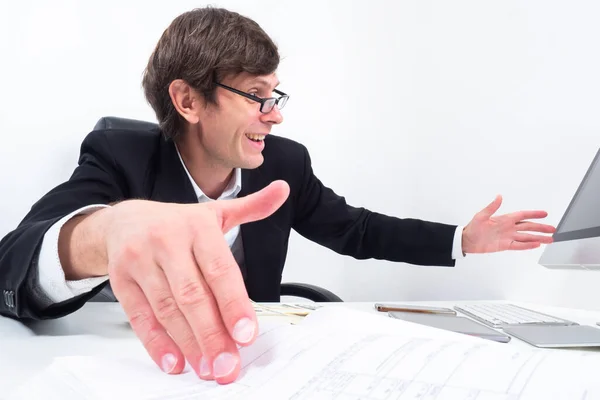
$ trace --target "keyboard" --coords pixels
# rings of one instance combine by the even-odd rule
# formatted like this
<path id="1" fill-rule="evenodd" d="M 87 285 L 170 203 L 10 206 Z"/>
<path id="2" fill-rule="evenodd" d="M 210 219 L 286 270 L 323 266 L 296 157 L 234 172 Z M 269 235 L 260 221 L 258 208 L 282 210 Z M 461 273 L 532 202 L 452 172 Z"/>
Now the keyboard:
<path id="1" fill-rule="evenodd" d="M 577 323 L 538 312 L 511 304 L 499 303 L 475 303 L 471 304 L 462 304 L 454 307 L 455 310 L 493 328 L 501 328 L 505 326 L 534 325 L 558 325 L 562 326 L 571 325 L 578 325 Z"/>

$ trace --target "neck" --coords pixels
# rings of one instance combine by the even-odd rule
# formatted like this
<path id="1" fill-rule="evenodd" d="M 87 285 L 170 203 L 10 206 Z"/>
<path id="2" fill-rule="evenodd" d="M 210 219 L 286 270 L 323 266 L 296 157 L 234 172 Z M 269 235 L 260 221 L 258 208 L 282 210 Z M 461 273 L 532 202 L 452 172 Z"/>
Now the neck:
<path id="1" fill-rule="evenodd" d="M 192 178 L 205 195 L 212 199 L 217 199 L 224 191 L 233 175 L 233 168 L 224 167 L 209 157 L 202 146 L 196 146 L 184 140 L 180 140 L 177 144 L 178 149 L 185 164 Z"/>

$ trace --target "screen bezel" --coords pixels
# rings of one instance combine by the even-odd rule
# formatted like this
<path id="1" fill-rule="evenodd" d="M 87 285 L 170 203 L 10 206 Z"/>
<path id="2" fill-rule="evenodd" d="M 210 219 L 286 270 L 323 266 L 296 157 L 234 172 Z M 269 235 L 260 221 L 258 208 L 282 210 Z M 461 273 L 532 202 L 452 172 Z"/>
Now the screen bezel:
<path id="1" fill-rule="evenodd" d="M 553 241 L 558 242 L 574 240 L 600 236 L 600 226 L 565 232 L 561 232 L 561 229 L 569 215 L 570 212 L 576 200 L 585 186 L 585 185 L 596 165 L 600 160 L 600 149 L 599 149 L 585 174 L 577 190 L 572 198 L 559 223 L 557 226 L 556 231 L 553 235 Z"/>

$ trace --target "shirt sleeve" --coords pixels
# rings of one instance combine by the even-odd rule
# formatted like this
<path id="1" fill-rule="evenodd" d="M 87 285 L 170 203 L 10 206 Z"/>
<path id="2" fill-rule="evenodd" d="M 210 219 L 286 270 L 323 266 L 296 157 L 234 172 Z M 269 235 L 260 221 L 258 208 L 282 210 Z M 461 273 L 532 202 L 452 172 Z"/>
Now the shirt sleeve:
<path id="1" fill-rule="evenodd" d="M 458 226 L 455 232 L 453 243 L 452 253 L 452 257 L 454 260 L 461 259 L 465 257 L 465 255 L 462 250 L 462 234 L 464 227 L 462 226 Z"/>
<path id="2" fill-rule="evenodd" d="M 109 207 L 108 205 L 89 205 L 81 208 L 65 216 L 51 227 L 44 236 L 37 262 L 37 277 L 35 278 L 36 286 L 33 291 L 34 296 L 34 300 L 38 306 L 46 307 L 52 304 L 61 302 L 85 293 L 89 292 L 94 288 L 103 283 L 108 279 L 108 275 L 72 281 L 66 280 L 63 268 L 60 262 L 58 251 L 58 243 L 60 231 L 62 227 L 67 221 L 76 216 L 93 212 L 99 209 Z"/>

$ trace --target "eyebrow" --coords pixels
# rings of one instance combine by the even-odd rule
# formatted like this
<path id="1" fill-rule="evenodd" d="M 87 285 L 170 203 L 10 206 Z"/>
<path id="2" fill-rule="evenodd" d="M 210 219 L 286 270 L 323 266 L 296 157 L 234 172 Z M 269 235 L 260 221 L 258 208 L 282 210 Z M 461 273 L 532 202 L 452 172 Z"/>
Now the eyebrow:
<path id="1" fill-rule="evenodd" d="M 261 84 L 268 87 L 270 86 L 270 81 L 267 80 L 263 78 L 253 78 L 249 83 L 249 85 L 257 84 Z M 275 89 L 278 85 L 279 87 L 280 82 L 278 81 L 275 86 Z"/>

